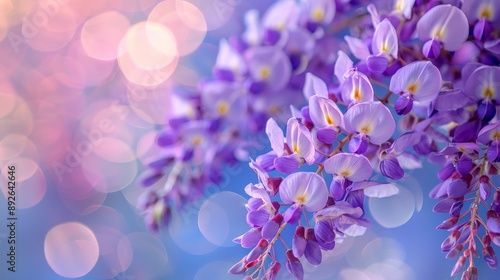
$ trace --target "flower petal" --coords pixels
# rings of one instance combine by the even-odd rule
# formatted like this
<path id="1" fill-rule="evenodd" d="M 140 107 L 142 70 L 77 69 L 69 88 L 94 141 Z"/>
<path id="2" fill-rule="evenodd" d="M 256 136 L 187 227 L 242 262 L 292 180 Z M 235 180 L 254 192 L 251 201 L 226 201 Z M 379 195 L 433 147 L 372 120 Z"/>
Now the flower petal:
<path id="1" fill-rule="evenodd" d="M 310 73 L 306 73 L 305 83 L 303 89 L 303 93 L 307 100 L 308 99 L 315 95 L 327 98 L 328 96 L 328 91 L 326 83 L 322 80 L 316 76 Z"/>
<path id="2" fill-rule="evenodd" d="M 367 180 L 371 176 L 372 172 L 372 167 L 368 159 L 363 155 L 347 153 L 341 153 L 333 156 L 325 161 L 324 164 L 325 171 L 330 174 L 336 174 L 344 177 L 351 181 L 356 182 Z"/>
<path id="3" fill-rule="evenodd" d="M 441 74 L 438 68 L 429 61 L 418 61 L 409 64 L 399 69 L 392 77 L 390 83 L 390 90 L 398 95 L 403 93 L 410 94 L 415 101 L 423 103 L 428 103 L 436 99 L 440 91 L 442 82 Z"/>
<path id="4" fill-rule="evenodd" d="M 267 121 L 266 128 L 266 133 L 271 143 L 271 147 L 278 157 L 284 154 L 284 133 L 273 118 L 271 118 Z"/>
<path id="5" fill-rule="evenodd" d="M 457 50 L 466 40 L 469 33 L 469 25 L 466 15 L 458 8 L 449 4 L 447 5 L 439 5 L 434 7 L 425 13 L 420 19 L 417 24 L 417 31 L 419 39 L 424 42 L 434 38 L 440 39 L 438 40 L 443 43 L 444 50 L 453 51 Z"/>
<path id="6" fill-rule="evenodd" d="M 295 203 L 303 205 L 307 211 L 313 212 L 322 209 L 325 205 L 328 198 L 328 190 L 325 182 L 322 177 L 315 173 L 309 172 L 297 172 L 299 173 L 294 173 L 285 178 L 281 184 L 279 190 L 280 197 L 284 203 Z"/>
<path id="7" fill-rule="evenodd" d="M 344 120 L 345 128 L 348 133 L 362 133 L 368 136 L 369 140 L 374 144 L 382 144 L 392 137 L 395 130 L 395 122 L 389 109 L 379 102 L 367 102 L 365 103 L 359 103 L 351 107 L 344 116 Z"/>
<path id="8" fill-rule="evenodd" d="M 395 59 L 398 57 L 398 37 L 394 26 L 390 23 L 389 19 L 385 18 L 376 28 L 372 40 L 372 53 L 376 55 L 380 54 L 384 54 Z"/>

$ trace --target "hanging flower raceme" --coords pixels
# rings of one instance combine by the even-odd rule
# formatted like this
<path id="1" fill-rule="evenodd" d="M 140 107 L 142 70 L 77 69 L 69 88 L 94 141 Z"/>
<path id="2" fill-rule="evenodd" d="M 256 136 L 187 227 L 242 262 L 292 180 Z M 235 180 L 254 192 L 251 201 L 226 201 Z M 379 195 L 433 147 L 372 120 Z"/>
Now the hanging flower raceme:
<path id="1" fill-rule="evenodd" d="M 316 266 L 323 262 L 323 251 L 333 250 L 345 237 L 362 235 L 370 225 L 365 210 L 365 197 L 376 198 L 398 194 L 398 188 L 390 182 L 376 182 L 371 178 L 374 172 L 394 181 L 404 178 L 406 169 L 420 168 L 425 161 L 442 166 L 436 174 L 440 181 L 430 192 L 430 197 L 439 200 L 433 211 L 450 215 L 437 228 L 448 231 L 440 248 L 448 258 L 457 258 L 451 274 L 463 273 L 462 279 L 477 279 L 479 272 L 475 264 L 477 255 L 492 269 L 498 265 L 494 246 L 500 246 L 500 190 L 497 183 L 500 170 L 500 128 L 497 111 L 500 74 L 499 6 L 494 0 L 457 1 L 455 5 L 432 1 L 397 0 L 385 11 L 373 4 L 359 8 L 361 1 L 283 0 L 272 4 L 261 16 L 254 9 L 245 14 L 245 29 L 241 34 L 220 42 L 220 49 L 213 71 L 213 78 L 204 80 L 194 92 L 180 91 L 173 94 L 182 106 L 175 106 L 173 116 L 156 139 L 162 151 L 150 163 L 141 180 L 143 185 L 150 188 L 140 199 L 140 207 L 150 228 L 156 231 L 169 221 L 172 211 L 198 198 L 207 184 L 221 182 L 223 167 L 248 159 L 248 149 L 255 146 L 254 135 L 266 131 L 272 149 L 250 160 L 249 166 L 257 173 L 258 182 L 247 184 L 245 191 L 248 197 L 246 222 L 250 228 L 234 241 L 250 251 L 228 271 L 234 274 L 246 274 L 245 279 L 275 279 L 283 266 L 297 280 L 305 277 L 303 262 Z M 397 131 L 393 111 L 400 116 Z M 275 250 L 282 242 L 285 250 Z"/>

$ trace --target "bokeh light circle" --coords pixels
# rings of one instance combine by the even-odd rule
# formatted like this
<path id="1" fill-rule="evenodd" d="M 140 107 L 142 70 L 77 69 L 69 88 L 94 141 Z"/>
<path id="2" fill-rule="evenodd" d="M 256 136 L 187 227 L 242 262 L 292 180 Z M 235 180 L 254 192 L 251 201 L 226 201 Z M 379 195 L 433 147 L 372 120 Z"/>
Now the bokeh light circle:
<path id="1" fill-rule="evenodd" d="M 215 245 L 207 240 L 200 231 L 197 223 L 198 217 L 197 217 L 199 209 L 195 205 L 191 205 L 191 207 L 187 207 L 182 211 L 172 213 L 172 219 L 168 228 L 169 235 L 179 248 L 188 253 L 196 255 L 205 255 L 214 251 L 219 247 Z"/>
<path id="2" fill-rule="evenodd" d="M 191 53 L 199 47 L 205 37 L 207 29 L 207 25 L 203 13 L 194 5 L 186 1 L 162 1 L 152 10 L 148 18 L 148 22 L 157 23 L 167 27 L 171 30 L 174 37 L 179 55 L 183 56 Z"/>
<path id="3" fill-rule="evenodd" d="M 210 279 L 225 280 L 236 280 L 241 279 L 241 276 L 230 274 L 226 272 L 235 264 L 229 262 L 219 261 L 213 261 L 202 266 L 195 275 L 194 280 L 206 280 L 208 275 Z"/>
<path id="4" fill-rule="evenodd" d="M 82 28 L 81 37 L 81 43 L 86 53 L 91 57 L 101 60 L 111 60 L 116 59 L 119 43 L 129 27 L 129 21 L 124 15 L 115 11 L 109 11 L 98 15 L 86 21 Z"/>
<path id="5" fill-rule="evenodd" d="M 248 225 L 245 223 L 247 211 L 245 207 L 246 200 L 240 195 L 230 192 L 221 192 L 210 197 L 203 203 L 199 211 L 198 220 L 198 226 L 201 232 L 206 239 L 215 245 L 220 246 L 228 247 L 236 245 L 232 240 L 236 237 L 242 234 L 248 229 Z"/>
<path id="6" fill-rule="evenodd" d="M 120 257 L 120 261 L 124 266 L 131 259 L 130 263 L 125 271 L 127 275 L 130 275 L 142 280 L 153 279 L 161 273 L 167 264 L 168 260 L 167 253 L 163 244 L 157 237 L 147 233 L 132 233 L 122 238 L 118 243 L 118 253 Z"/>
<path id="7" fill-rule="evenodd" d="M 90 272 L 97 262 L 99 255 L 99 248 L 97 240 L 93 232 L 83 224 L 74 222 L 70 222 L 55 226 L 48 232 L 45 238 L 44 247 L 45 257 L 51 269 L 62 277 L 71 278 L 76 278 L 81 277 Z"/>
<path id="8" fill-rule="evenodd" d="M 393 228 L 401 226 L 410 220 L 416 208 L 415 197 L 409 190 L 399 185 L 399 193 L 393 196 L 384 198 L 370 198 L 368 201 L 368 207 L 375 221 L 376 221 L 382 226 L 388 228 Z"/>

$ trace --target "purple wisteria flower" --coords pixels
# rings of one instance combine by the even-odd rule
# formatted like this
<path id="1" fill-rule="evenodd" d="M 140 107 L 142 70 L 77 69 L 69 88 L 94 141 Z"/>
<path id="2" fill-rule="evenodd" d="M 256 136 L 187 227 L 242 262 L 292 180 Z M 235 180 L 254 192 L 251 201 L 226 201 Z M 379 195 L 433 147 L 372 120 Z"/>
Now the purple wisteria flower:
<path id="1" fill-rule="evenodd" d="M 449 1 L 399 0 L 388 3 L 381 1 L 281 0 L 274 3 L 260 16 L 256 9 L 244 15 L 244 31 L 230 38 L 221 40 L 212 78 L 204 80 L 195 91 L 177 90 L 173 93 L 187 107 L 171 118 L 156 139 L 163 151 L 150 162 L 141 179 L 143 186 L 150 187 L 139 200 L 148 227 L 156 231 L 170 220 L 171 213 L 201 196 L 206 185 L 221 182 L 224 167 L 249 159 L 248 151 L 257 145 L 254 135 L 267 134 L 271 148 L 250 160 L 249 167 L 256 172 L 258 182 L 246 184 L 245 191 L 248 197 L 246 222 L 250 228 L 234 240 L 250 251 L 228 271 L 234 274 L 244 274 L 246 279 L 275 279 L 283 266 L 296 280 L 305 278 L 303 262 L 321 266 L 323 251 L 333 250 L 345 237 L 362 235 L 370 225 L 364 203 L 366 198 L 387 197 L 398 193 L 398 188 L 390 182 L 376 182 L 371 178 L 375 172 L 394 182 L 405 177 L 405 169 L 419 168 L 426 162 L 441 165 L 436 177 L 441 181 L 428 194 L 439 201 L 432 210 L 450 215 L 438 228 L 449 232 L 440 247 L 447 257 L 458 259 L 451 270 L 452 276 L 462 272 L 462 279 L 477 279 L 479 274 L 475 262 L 479 255 L 490 268 L 496 268 L 498 263 L 494 248 L 500 245 L 500 190 L 497 183 L 500 170 L 500 124 L 498 112 L 500 85 L 500 5 L 494 0 Z M 286 229 L 294 234 L 289 238 L 283 235 Z M 285 250 L 274 250 L 281 242 Z"/>

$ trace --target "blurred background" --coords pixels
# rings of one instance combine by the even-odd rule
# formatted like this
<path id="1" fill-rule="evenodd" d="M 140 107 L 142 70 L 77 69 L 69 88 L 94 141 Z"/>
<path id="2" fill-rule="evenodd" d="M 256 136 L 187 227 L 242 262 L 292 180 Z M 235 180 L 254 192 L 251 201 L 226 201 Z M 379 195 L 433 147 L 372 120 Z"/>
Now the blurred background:
<path id="1" fill-rule="evenodd" d="M 156 134 L 173 110 L 169 91 L 176 84 L 194 90 L 202 78 L 210 76 L 217 53 L 219 39 L 243 31 L 243 13 L 251 9 L 265 10 L 273 1 L 213 0 L 105 0 L 97 1 L 75 0 L 0 0 L 0 145 L 1 187 L 3 194 L 0 199 L 0 279 L 105 279 L 128 280 L 165 279 L 242 279 L 225 273 L 248 252 L 231 240 L 247 231 L 244 186 L 249 182 L 256 182 L 256 176 L 245 163 L 225 171 L 227 175 L 220 188 L 208 188 L 202 200 L 173 215 L 172 225 L 158 234 L 149 233 L 135 205 L 142 190 L 137 181 L 145 160 L 159 151 L 154 144 Z M 348 239 L 323 257 L 323 263 L 320 267 L 305 266 L 305 279 L 460 279 L 448 277 L 455 260 L 446 260 L 439 248 L 447 233 L 433 229 L 447 216 L 431 213 L 434 203 L 426 195 L 437 182 L 435 166 L 427 164 L 425 168 L 411 173 L 397 185 L 401 188 L 400 195 L 383 199 L 372 199 L 366 202 L 374 226 L 362 237 Z M 8 272 L 7 166 L 16 166 L 16 273 Z M 480 265 L 481 279 L 497 279 L 494 271 Z M 278 279 L 292 279 L 284 269 Z"/>

